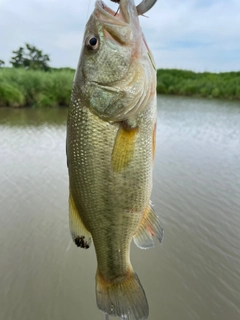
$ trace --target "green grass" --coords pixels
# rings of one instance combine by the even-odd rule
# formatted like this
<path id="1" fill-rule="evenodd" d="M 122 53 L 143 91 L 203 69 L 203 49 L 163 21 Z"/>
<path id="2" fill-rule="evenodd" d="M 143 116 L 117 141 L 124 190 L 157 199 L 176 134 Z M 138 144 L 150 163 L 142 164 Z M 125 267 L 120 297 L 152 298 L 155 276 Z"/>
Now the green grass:
<path id="1" fill-rule="evenodd" d="M 66 106 L 69 104 L 73 79 L 75 71 L 66 69 L 54 70 L 47 72 L 41 71 L 10 68 L 0 68 L 0 106 L 21 107 L 25 106 L 42 107 Z"/>
<path id="2" fill-rule="evenodd" d="M 201 73 L 197 73 L 190 71 L 181 70 L 173 69 L 161 69 L 157 71 L 157 93 L 162 94 L 178 95 L 189 96 L 202 97 L 223 99 L 240 100 L 240 72 L 212 73 L 207 72 Z"/>
<path id="3" fill-rule="evenodd" d="M 21 107 L 27 106 L 40 107 L 69 106 L 74 70 L 69 68 L 53 69 L 49 72 L 10 68 L 0 68 L 0 106 Z M 157 92 L 161 94 L 191 96 L 223 99 L 240 100 L 240 72 L 218 73 L 220 74 L 206 72 L 202 73 L 195 73 L 190 71 L 171 69 L 159 69 L 157 72 Z"/>

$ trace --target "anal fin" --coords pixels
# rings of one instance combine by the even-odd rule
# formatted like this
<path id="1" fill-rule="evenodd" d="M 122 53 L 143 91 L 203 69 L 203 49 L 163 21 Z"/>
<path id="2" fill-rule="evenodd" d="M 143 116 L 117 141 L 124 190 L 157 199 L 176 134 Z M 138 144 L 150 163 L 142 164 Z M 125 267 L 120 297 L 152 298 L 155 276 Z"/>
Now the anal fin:
<path id="1" fill-rule="evenodd" d="M 139 248 L 146 249 L 154 247 L 154 242 L 153 237 L 155 237 L 160 241 L 158 242 L 162 243 L 164 235 L 164 232 L 159 220 L 158 216 L 155 213 L 153 209 L 151 204 L 149 204 L 144 213 L 138 229 L 136 233 L 133 238 L 135 243 Z"/>
<path id="2" fill-rule="evenodd" d="M 75 244 L 79 247 L 87 249 L 90 247 L 92 241 L 90 232 L 84 226 L 77 209 L 70 191 L 69 198 L 69 225 L 72 238 Z"/>

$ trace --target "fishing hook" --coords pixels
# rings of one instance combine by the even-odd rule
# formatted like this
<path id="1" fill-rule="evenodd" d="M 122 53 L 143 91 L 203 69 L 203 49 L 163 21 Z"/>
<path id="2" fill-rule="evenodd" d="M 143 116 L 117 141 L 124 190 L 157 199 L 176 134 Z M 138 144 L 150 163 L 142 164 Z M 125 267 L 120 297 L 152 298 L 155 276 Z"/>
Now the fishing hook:
<path id="1" fill-rule="evenodd" d="M 157 1 L 158 0 L 142 0 L 142 2 L 137 6 L 136 7 L 138 14 L 139 15 L 143 15 L 151 9 Z M 111 1 L 116 3 L 120 3 L 121 0 L 111 0 Z M 115 14 L 116 15 L 118 13 L 119 9 L 119 7 L 117 11 Z"/>

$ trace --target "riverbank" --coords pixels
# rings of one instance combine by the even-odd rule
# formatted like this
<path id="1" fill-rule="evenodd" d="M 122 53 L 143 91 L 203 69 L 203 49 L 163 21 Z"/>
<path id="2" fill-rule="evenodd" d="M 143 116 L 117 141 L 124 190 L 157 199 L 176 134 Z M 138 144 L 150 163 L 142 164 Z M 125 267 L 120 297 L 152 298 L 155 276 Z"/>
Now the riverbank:
<path id="1" fill-rule="evenodd" d="M 0 68 L 0 106 L 19 107 L 31 106 L 36 107 L 43 107 L 66 106 L 69 104 L 74 73 L 74 69 L 53 69 L 49 72 L 9 68 Z M 240 100 L 240 72 L 216 73 L 197 73 L 190 71 L 171 69 L 159 69 L 157 72 L 157 94 L 177 95 L 199 97 L 225 99 L 236 100 Z"/>
<path id="2" fill-rule="evenodd" d="M 231 100 L 240 100 L 240 72 L 235 72 L 213 73 L 207 72 L 201 73 L 197 73 L 190 71 L 181 70 L 173 69 L 159 69 L 157 72 L 157 92 L 160 94 L 177 95 L 198 97 L 209 98 L 226 99 Z"/>
<path id="3" fill-rule="evenodd" d="M 53 69 L 49 72 L 41 71 L 12 68 L 0 68 L 0 106 L 21 107 L 25 107 L 29 106 L 36 107 L 46 107 L 65 106 L 69 105 L 73 78 L 74 76 L 74 70 L 68 69 Z"/>

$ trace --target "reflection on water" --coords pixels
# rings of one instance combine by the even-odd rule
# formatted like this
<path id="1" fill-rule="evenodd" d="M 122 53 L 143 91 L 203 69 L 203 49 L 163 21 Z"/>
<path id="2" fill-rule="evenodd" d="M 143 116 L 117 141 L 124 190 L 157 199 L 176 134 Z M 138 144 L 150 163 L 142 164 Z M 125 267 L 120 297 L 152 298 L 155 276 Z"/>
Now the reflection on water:
<path id="1" fill-rule="evenodd" d="M 191 320 L 199 319 L 212 320 L 239 319 L 240 309 L 240 208 L 240 106 L 236 103 L 206 101 L 180 98 L 160 97 L 159 101 L 157 138 L 158 146 L 154 174 L 154 189 L 152 198 L 165 230 L 164 245 L 145 251 L 132 246 L 132 263 L 141 280 L 147 295 L 150 307 L 150 320 L 165 319 Z M 26 109 L 22 110 L 0 109 L 0 238 L 1 248 L 0 271 L 0 319 L 8 320 L 77 319 L 85 320 L 94 319 L 104 319 L 104 315 L 96 307 L 94 281 L 96 266 L 94 249 L 80 250 L 73 245 L 70 238 L 67 213 L 68 181 L 65 153 L 65 129 L 67 109 Z"/>

